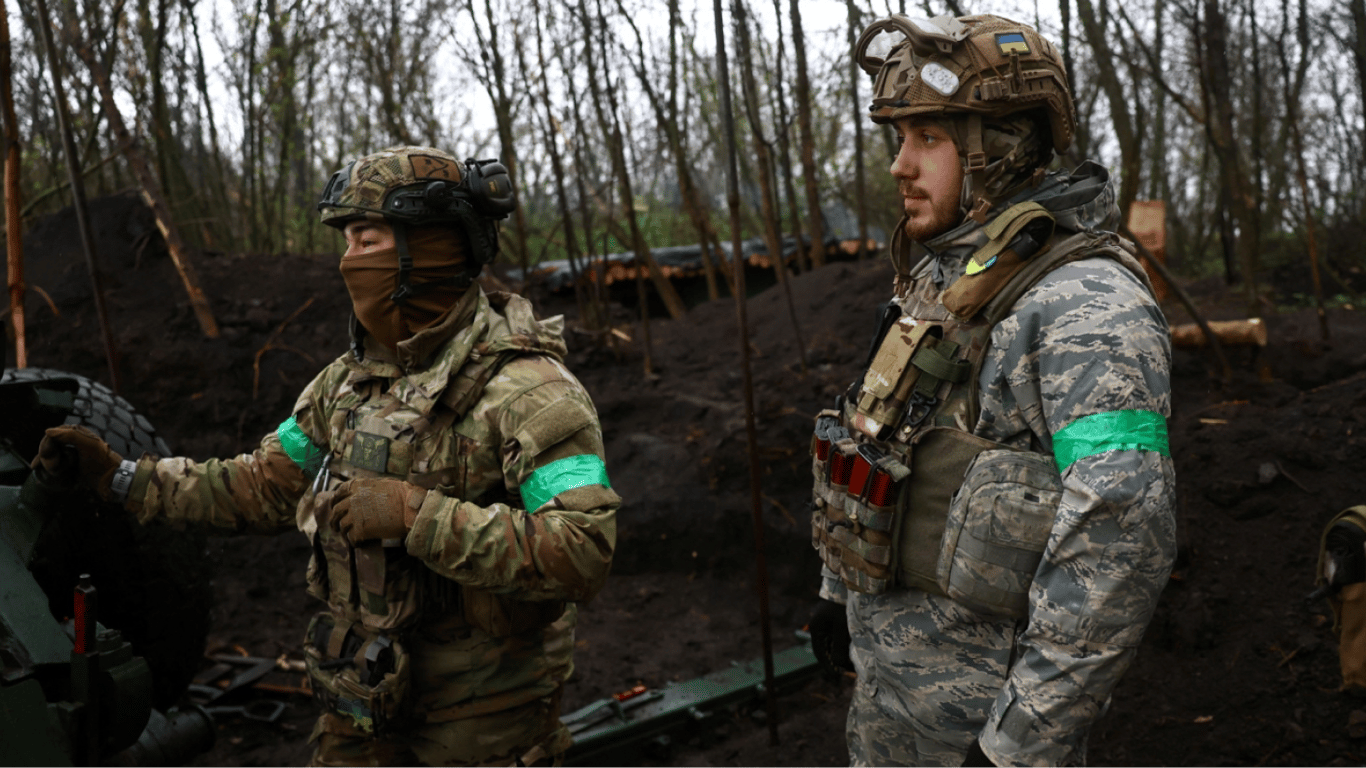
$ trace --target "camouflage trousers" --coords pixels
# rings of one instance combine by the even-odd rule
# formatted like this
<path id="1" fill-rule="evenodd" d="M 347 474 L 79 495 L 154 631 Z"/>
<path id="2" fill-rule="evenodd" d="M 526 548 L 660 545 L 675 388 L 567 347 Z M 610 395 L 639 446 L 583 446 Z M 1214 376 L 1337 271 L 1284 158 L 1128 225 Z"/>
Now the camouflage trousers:
<path id="1" fill-rule="evenodd" d="M 573 741 L 567 729 L 559 720 L 560 688 L 556 693 L 503 711 L 445 722 L 429 723 L 377 739 L 357 730 L 350 722 L 326 712 L 320 716 L 310 738 L 314 748 L 310 766 L 475 766 L 560 765 L 563 753 Z"/>
<path id="2" fill-rule="evenodd" d="M 959 766 L 984 726 L 991 707 L 1005 683 L 1010 666 L 1016 628 L 1015 621 L 982 616 L 945 597 L 933 596 L 919 590 L 899 590 L 874 596 L 850 591 L 847 596 L 847 615 L 852 642 L 850 652 L 858 678 L 848 715 L 846 733 L 851 765 Z"/>

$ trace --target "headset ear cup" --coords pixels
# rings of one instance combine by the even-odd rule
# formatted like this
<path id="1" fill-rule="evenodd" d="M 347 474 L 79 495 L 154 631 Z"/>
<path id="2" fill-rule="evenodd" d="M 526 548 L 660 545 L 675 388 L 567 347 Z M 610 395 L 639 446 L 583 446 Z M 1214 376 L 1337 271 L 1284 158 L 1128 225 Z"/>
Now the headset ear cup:
<path id="1" fill-rule="evenodd" d="M 486 216 L 504 218 L 517 208 L 515 191 L 508 169 L 498 160 L 481 160 L 468 159 L 466 169 L 466 177 L 469 189 L 477 211 Z"/>

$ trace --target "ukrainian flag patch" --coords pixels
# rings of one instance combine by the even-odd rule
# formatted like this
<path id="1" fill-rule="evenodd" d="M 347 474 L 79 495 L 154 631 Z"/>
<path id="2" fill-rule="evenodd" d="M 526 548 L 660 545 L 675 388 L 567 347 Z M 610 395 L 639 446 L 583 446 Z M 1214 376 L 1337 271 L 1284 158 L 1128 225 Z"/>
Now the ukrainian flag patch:
<path id="1" fill-rule="evenodd" d="M 995 37 L 996 43 L 1002 56 L 1008 56 L 1014 54 L 1028 55 L 1030 51 L 1028 44 L 1023 34 L 1018 32 L 1012 33 L 998 33 Z"/>

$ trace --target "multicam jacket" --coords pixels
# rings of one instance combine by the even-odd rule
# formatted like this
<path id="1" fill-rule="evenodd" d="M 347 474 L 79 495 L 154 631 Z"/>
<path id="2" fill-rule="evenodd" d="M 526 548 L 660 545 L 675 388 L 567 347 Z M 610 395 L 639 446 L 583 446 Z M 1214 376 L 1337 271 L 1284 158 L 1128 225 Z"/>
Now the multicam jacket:
<path id="1" fill-rule="evenodd" d="M 309 590 L 327 601 L 334 618 L 380 628 L 399 623 L 411 652 L 415 713 L 433 723 L 493 713 L 554 693 L 572 671 L 574 602 L 592 598 L 605 582 L 615 542 L 615 512 L 621 500 L 607 485 L 601 429 L 588 394 L 560 360 L 564 352 L 560 318 L 536 321 L 526 300 L 505 294 L 486 295 L 478 287 L 468 292 L 441 323 L 400 344 L 397 357 L 345 354 L 322 371 L 301 395 L 290 418 L 252 453 L 229 460 L 142 457 L 127 504 L 143 522 L 155 518 L 261 533 L 298 527 L 316 543 Z M 351 601 L 326 585 L 330 551 L 348 546 L 326 523 L 329 493 L 348 477 L 399 476 L 428 490 L 398 562 L 415 562 L 424 597 L 413 618 L 385 614 L 385 606 Z M 469 380 L 478 364 L 499 358 L 486 384 Z M 530 623 L 504 609 L 510 603 L 532 607 Z M 451 413 L 461 390 L 477 394 Z"/>
<path id="2" fill-rule="evenodd" d="M 1063 490 L 1021 620 L 980 618 L 951 632 L 934 634 L 948 617 L 972 613 L 942 594 L 924 594 L 896 608 L 905 590 L 869 596 L 850 591 L 829 567 L 823 568 L 821 597 L 887 615 L 907 614 L 886 625 L 872 627 L 873 645 L 890 653 L 889 668 L 902 670 L 872 684 L 953 687 L 947 679 L 959 675 L 998 692 L 979 737 L 985 754 L 999 764 L 1062 765 L 1083 761 L 1086 734 L 1131 662 L 1171 569 L 1175 553 L 1175 482 L 1172 461 L 1165 445 L 1165 418 L 1171 416 L 1170 345 L 1166 320 L 1140 279 L 1111 258 L 1084 258 L 1056 268 L 1016 301 L 1008 315 L 993 327 L 977 381 L 980 415 L 968 431 L 993 442 L 1054 457 L 1061 475 Z M 988 241 L 983 226 L 970 220 L 915 250 L 926 257 L 913 268 L 909 259 L 898 264 L 897 297 L 904 314 L 919 317 L 967 270 L 969 258 Z M 1054 174 L 1018 200 L 1037 200 L 1055 216 L 1060 234 L 1114 229 L 1118 213 L 1106 171 L 1089 163 L 1072 175 Z M 1161 448 L 1125 446 L 1114 420 L 1123 413 L 1138 413 L 1161 423 Z M 975 647 L 993 645 L 982 634 L 999 632 L 1010 662 L 1001 668 L 969 662 Z M 940 723 L 962 722 L 961 702 L 945 701 L 919 720 Z M 909 644 L 899 627 L 914 627 L 930 638 Z M 922 691 L 926 701 L 939 701 L 939 694 Z"/>

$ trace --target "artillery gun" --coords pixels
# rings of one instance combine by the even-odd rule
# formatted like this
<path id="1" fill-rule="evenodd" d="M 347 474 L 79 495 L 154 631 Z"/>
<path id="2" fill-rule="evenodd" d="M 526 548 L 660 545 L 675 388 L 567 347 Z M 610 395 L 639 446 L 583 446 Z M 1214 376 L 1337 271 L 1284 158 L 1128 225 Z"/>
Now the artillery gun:
<path id="1" fill-rule="evenodd" d="M 131 515 L 28 466 L 47 427 L 74 423 L 92 429 L 123 455 L 134 458 L 146 451 L 169 456 L 170 452 L 145 418 L 105 386 L 80 376 L 44 369 L 5 370 L 0 380 L 0 740 L 6 765 L 116 764 L 121 765 L 183 764 L 213 744 L 213 719 L 199 707 L 171 708 L 186 688 L 203 654 L 211 592 L 203 555 L 204 539 L 190 533 L 138 525 Z"/>

